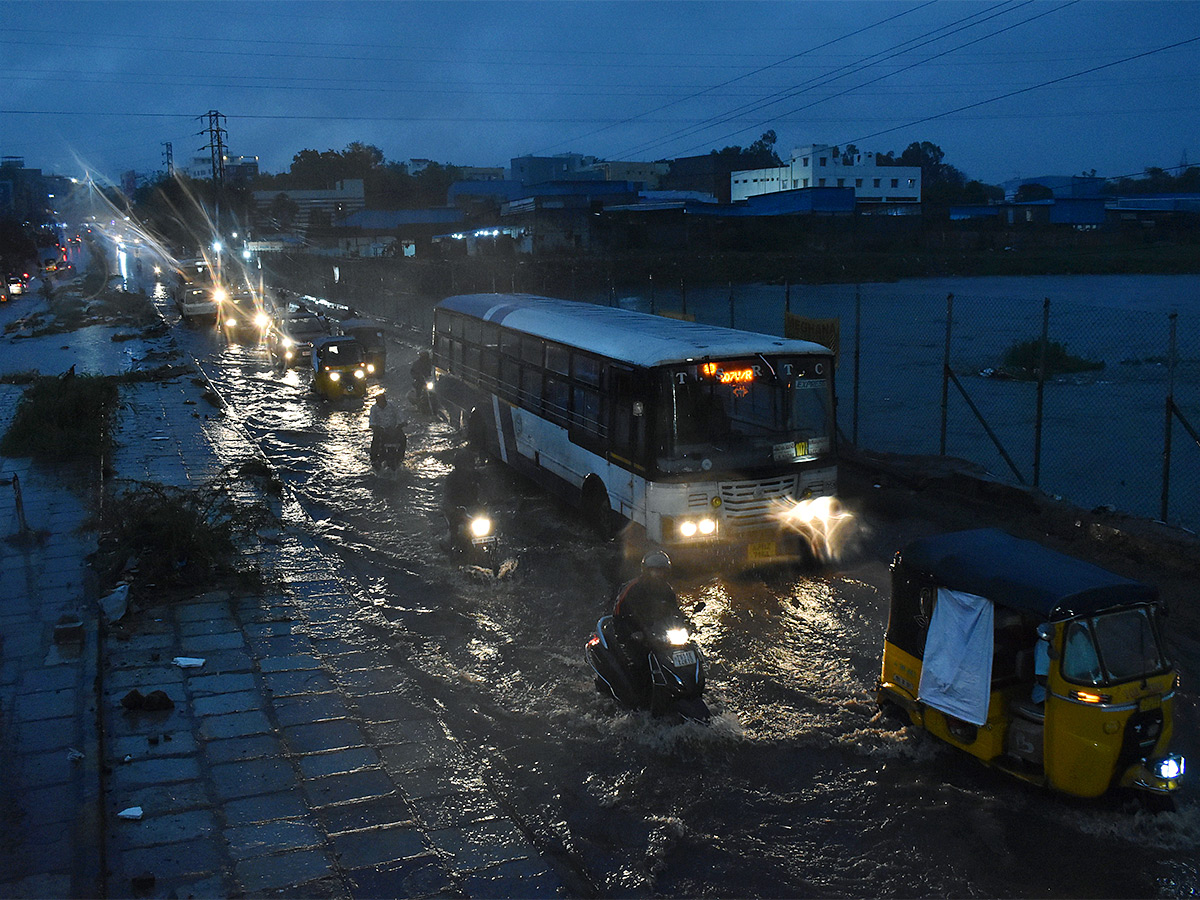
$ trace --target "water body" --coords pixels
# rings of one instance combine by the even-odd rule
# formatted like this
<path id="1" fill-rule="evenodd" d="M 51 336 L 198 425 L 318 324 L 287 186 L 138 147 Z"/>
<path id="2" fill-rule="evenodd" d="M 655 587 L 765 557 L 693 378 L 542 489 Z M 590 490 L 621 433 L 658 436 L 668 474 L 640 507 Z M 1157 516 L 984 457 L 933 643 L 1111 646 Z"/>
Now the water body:
<path id="1" fill-rule="evenodd" d="M 1056 378 L 1046 386 L 1039 486 L 1086 507 L 1107 505 L 1139 515 L 1158 518 L 1162 491 L 1165 403 L 1169 388 L 1170 314 L 1177 313 L 1177 365 L 1174 383 L 1174 398 L 1194 426 L 1200 426 L 1200 276 L 1073 276 L 942 278 L 853 285 L 739 285 L 715 288 L 631 293 L 614 299 L 621 305 L 648 311 L 685 310 L 699 321 L 781 335 L 785 309 L 804 316 L 839 320 L 841 345 L 838 363 L 839 423 L 843 433 L 869 449 L 910 454 L 935 454 L 940 452 L 943 362 L 947 333 L 947 295 L 954 294 L 950 365 L 1014 465 L 1008 463 L 953 385 L 948 400 L 947 454 L 975 461 L 1003 479 L 1034 482 L 1036 389 L 1033 383 L 981 377 L 983 371 L 1000 367 L 1011 345 L 1041 337 L 1044 301 L 1050 299 L 1049 337 L 1075 356 L 1105 365 L 1099 371 Z M 1176 423 L 1168 521 L 1200 528 L 1200 450 Z M 855 407 L 855 368 L 858 372 L 857 417 Z"/>

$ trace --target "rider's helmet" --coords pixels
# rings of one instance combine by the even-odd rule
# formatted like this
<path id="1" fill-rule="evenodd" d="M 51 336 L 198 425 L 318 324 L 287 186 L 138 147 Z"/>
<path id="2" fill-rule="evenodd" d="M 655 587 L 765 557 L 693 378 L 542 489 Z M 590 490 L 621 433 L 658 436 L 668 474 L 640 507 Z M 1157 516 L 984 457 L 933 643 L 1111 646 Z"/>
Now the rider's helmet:
<path id="1" fill-rule="evenodd" d="M 645 555 L 642 560 L 642 570 L 648 574 L 654 573 L 661 574 L 665 574 L 671 569 L 671 562 L 669 557 L 663 550 L 653 550 Z"/>

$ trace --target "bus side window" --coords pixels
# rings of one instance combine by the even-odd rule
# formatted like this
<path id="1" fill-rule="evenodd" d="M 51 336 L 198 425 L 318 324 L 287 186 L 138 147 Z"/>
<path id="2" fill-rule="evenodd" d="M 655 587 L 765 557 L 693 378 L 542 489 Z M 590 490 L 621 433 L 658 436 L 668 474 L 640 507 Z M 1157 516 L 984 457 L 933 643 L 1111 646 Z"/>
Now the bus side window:
<path id="1" fill-rule="evenodd" d="M 639 463 L 643 462 L 645 454 L 646 432 L 646 416 L 644 412 L 644 404 L 638 397 L 634 371 L 613 367 L 609 369 L 609 395 L 611 399 L 612 419 L 611 436 L 614 451 Z"/>
<path id="2" fill-rule="evenodd" d="M 548 374 L 545 379 L 544 397 L 545 405 L 545 417 L 560 425 L 567 425 L 569 413 L 569 392 L 567 383 L 561 379 Z"/>
<path id="3" fill-rule="evenodd" d="M 521 377 L 520 406 L 540 414 L 542 398 L 542 383 L 541 370 L 531 366 L 522 368 Z"/>
<path id="4" fill-rule="evenodd" d="M 500 361 L 500 388 L 499 393 L 507 400 L 512 403 L 519 403 L 520 379 L 520 368 L 516 361 L 507 357 L 502 357 Z"/>

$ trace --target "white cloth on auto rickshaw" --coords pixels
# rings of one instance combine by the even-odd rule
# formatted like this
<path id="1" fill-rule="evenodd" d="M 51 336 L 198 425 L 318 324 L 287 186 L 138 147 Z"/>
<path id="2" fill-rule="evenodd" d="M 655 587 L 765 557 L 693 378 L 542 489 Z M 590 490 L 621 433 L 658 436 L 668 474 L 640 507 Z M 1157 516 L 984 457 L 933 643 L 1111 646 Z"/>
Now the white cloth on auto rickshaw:
<path id="1" fill-rule="evenodd" d="M 942 712 L 978 726 L 986 723 L 990 692 L 993 646 L 993 605 L 986 597 L 940 588 L 927 636 L 918 693 L 919 700 Z"/>

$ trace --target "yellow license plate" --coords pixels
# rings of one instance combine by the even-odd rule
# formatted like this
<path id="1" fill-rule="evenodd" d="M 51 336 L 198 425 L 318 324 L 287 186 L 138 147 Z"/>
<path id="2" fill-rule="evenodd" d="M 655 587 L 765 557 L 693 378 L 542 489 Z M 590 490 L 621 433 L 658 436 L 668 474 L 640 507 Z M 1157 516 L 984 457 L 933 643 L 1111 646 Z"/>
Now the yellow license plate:
<path id="1" fill-rule="evenodd" d="M 747 550 L 747 557 L 752 560 L 767 559 L 774 558 L 777 554 L 777 543 L 773 541 L 749 543 Z"/>

